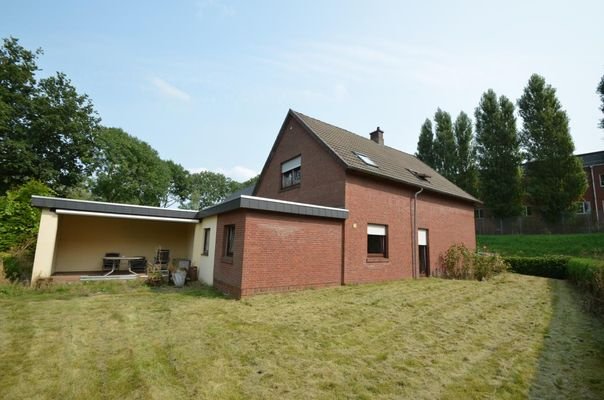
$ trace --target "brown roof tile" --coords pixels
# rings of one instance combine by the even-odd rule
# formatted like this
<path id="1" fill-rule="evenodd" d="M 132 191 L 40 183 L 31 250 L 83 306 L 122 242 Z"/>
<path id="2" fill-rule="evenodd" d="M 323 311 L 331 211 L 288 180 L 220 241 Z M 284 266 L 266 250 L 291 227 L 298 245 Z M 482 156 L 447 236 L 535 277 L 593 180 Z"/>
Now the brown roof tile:
<path id="1" fill-rule="evenodd" d="M 439 174 L 434 170 L 414 156 L 388 146 L 376 143 L 369 139 L 343 129 L 291 110 L 292 114 L 299 120 L 343 162 L 348 168 L 400 182 L 433 191 L 457 197 L 468 201 L 481 202 Z M 369 157 L 377 166 L 368 165 L 359 158 L 356 153 L 360 153 Z M 422 179 L 421 175 L 428 175 L 427 179 Z"/>

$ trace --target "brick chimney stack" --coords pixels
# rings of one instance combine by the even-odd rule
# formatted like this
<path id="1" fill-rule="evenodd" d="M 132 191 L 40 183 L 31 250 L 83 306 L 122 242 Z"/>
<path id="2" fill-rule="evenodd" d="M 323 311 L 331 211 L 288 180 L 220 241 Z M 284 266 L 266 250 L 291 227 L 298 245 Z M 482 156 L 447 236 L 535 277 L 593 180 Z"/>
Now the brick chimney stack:
<path id="1" fill-rule="evenodd" d="M 370 139 L 375 142 L 381 145 L 384 145 L 383 131 L 378 126 L 376 130 L 370 133 Z"/>

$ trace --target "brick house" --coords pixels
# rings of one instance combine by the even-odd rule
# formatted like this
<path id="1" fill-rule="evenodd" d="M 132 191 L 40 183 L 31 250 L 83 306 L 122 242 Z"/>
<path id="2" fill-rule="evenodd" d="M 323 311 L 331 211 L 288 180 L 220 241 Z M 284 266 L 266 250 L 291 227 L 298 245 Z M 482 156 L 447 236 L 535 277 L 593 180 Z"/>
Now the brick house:
<path id="1" fill-rule="evenodd" d="M 588 183 L 588 187 L 583 197 L 583 200 L 578 204 L 577 213 L 582 214 L 591 214 L 595 222 L 600 225 L 604 217 L 604 151 L 594 152 L 576 155 L 581 159 Z"/>
<path id="2" fill-rule="evenodd" d="M 66 271 L 76 273 L 98 270 L 104 252 L 111 250 L 150 257 L 157 245 L 173 249 L 173 256 L 188 259 L 199 268 L 200 279 L 237 298 L 261 292 L 383 281 L 429 275 L 437 269 L 440 255 L 452 244 L 461 243 L 475 249 L 474 206 L 478 201 L 414 157 L 384 144 L 384 134 L 379 128 L 366 138 L 291 110 L 284 121 L 255 187 L 231 196 L 221 203 L 198 212 L 41 197 L 34 197 L 33 204 L 43 209 L 33 277 L 57 276 Z M 161 234 L 167 229 L 174 233 L 166 237 Z M 121 225 L 112 232 L 119 219 Z"/>

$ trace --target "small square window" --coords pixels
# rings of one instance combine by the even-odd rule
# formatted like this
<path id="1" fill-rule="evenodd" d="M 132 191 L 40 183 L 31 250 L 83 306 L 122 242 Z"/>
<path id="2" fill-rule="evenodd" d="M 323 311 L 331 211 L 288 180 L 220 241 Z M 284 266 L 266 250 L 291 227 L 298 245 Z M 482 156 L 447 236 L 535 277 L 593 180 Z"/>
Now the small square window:
<path id="1" fill-rule="evenodd" d="M 205 227 L 204 232 L 203 252 L 202 254 L 207 256 L 208 254 L 209 256 L 210 238 L 210 228 L 206 228 Z"/>
<path id="2" fill-rule="evenodd" d="M 582 201 L 577 203 L 577 209 L 576 213 L 579 214 L 587 214 L 591 213 L 591 206 L 589 201 Z"/>
<path id="3" fill-rule="evenodd" d="M 484 218 L 484 209 L 479 208 L 474 210 L 474 214 L 476 219 L 480 219 Z"/>
<path id="4" fill-rule="evenodd" d="M 224 255 L 228 257 L 232 257 L 234 253 L 235 230 L 235 225 L 226 225 L 225 228 L 225 242 Z"/>
<path id="5" fill-rule="evenodd" d="M 367 250 L 368 256 L 375 257 L 387 257 L 387 225 L 368 224 L 367 229 Z"/>
<path id="6" fill-rule="evenodd" d="M 301 156 L 298 156 L 281 164 L 281 189 L 287 188 L 301 183 Z"/>

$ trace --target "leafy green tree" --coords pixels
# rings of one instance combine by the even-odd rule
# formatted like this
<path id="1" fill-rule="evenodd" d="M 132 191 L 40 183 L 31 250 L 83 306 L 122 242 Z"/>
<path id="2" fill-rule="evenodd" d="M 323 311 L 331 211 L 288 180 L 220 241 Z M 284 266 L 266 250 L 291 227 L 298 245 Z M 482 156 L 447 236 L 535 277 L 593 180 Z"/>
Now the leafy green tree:
<path id="1" fill-rule="evenodd" d="M 599 84 L 597 88 L 597 93 L 599 94 L 601 102 L 600 110 L 604 113 L 604 75 L 601 79 Z M 599 124 L 600 128 L 604 129 L 604 118 L 602 118 Z"/>
<path id="2" fill-rule="evenodd" d="M 427 118 L 422 126 L 418 142 L 417 147 L 416 157 L 425 163 L 433 168 L 435 167 L 434 160 L 433 146 L 434 142 L 434 138 L 431 120 Z"/>
<path id="3" fill-rule="evenodd" d="M 97 140 L 98 151 L 94 165 L 95 169 L 91 183 L 91 190 L 98 200 L 141 205 L 159 206 L 169 197 L 172 176 L 172 172 L 169 164 L 161 159 L 156 151 L 145 142 L 138 139 L 117 128 L 103 128 L 98 131 Z"/>
<path id="4" fill-rule="evenodd" d="M 557 221 L 563 212 L 570 210 L 576 201 L 580 200 L 587 187 L 586 177 L 579 159 L 573 155 L 575 147 L 569 131 L 568 118 L 556 96 L 556 91 L 551 85 L 547 84 L 542 76 L 535 74 L 530 77 L 523 94 L 518 101 L 519 113 L 523 120 L 523 127 L 520 133 L 520 141 L 526 156 L 525 177 L 526 192 L 531 202 L 549 222 Z"/>
<path id="5" fill-rule="evenodd" d="M 476 163 L 476 153 L 473 141 L 472 122 L 466 113 L 462 111 L 456 119 L 454 126 L 454 132 L 457 149 L 455 163 L 455 178 L 454 182 L 461 188 L 474 196 L 478 196 L 478 173 Z"/>
<path id="6" fill-rule="evenodd" d="M 0 48 L 0 193 L 34 178 L 52 187 L 60 195 L 65 194 L 68 189 L 83 181 L 87 173 L 87 166 L 92 158 L 94 146 L 94 135 L 99 119 L 87 95 L 80 95 L 67 77 L 61 73 L 37 81 L 35 74 L 39 70 L 36 61 L 43 52 L 39 49 L 33 52 L 23 48 L 15 38 L 3 39 L 3 44 Z"/>
<path id="7" fill-rule="evenodd" d="M 181 208 L 198 210 L 211 206 L 224 200 L 228 195 L 249 185 L 255 183 L 258 177 L 252 178 L 244 183 L 240 183 L 229 178 L 222 174 L 208 171 L 204 171 L 190 175 L 190 184 L 191 192 L 188 201 L 181 203 Z"/>
<path id="8" fill-rule="evenodd" d="M 450 114 L 438 108 L 434 116 L 435 126 L 435 138 L 433 146 L 434 162 L 436 169 L 441 175 L 452 181 L 455 179 L 455 168 L 456 150 L 455 137 L 454 137 L 452 121 Z"/>
<path id="9" fill-rule="evenodd" d="M 39 195 L 48 196 L 53 195 L 53 191 L 44 184 L 38 181 L 31 180 L 7 192 L 5 196 L 0 197 L 0 252 L 4 252 L 13 248 L 35 240 L 38 230 L 40 215 L 39 209 L 32 207 L 31 202 L 32 195 Z"/>
<path id="10" fill-rule="evenodd" d="M 479 105 L 475 110 L 476 130 L 476 145 L 479 181 L 479 193 L 486 206 L 498 217 L 507 217 L 520 215 L 521 210 L 522 189 L 521 184 L 521 158 L 514 114 L 514 106 L 505 96 L 501 96 L 498 100 L 495 92 L 490 89 L 482 95 Z"/>
<path id="11" fill-rule="evenodd" d="M 166 161 L 165 162 L 170 173 L 170 181 L 168 190 L 161 202 L 161 207 L 169 207 L 175 204 L 185 202 L 190 192 L 190 173 L 180 165 L 170 160 Z"/>

